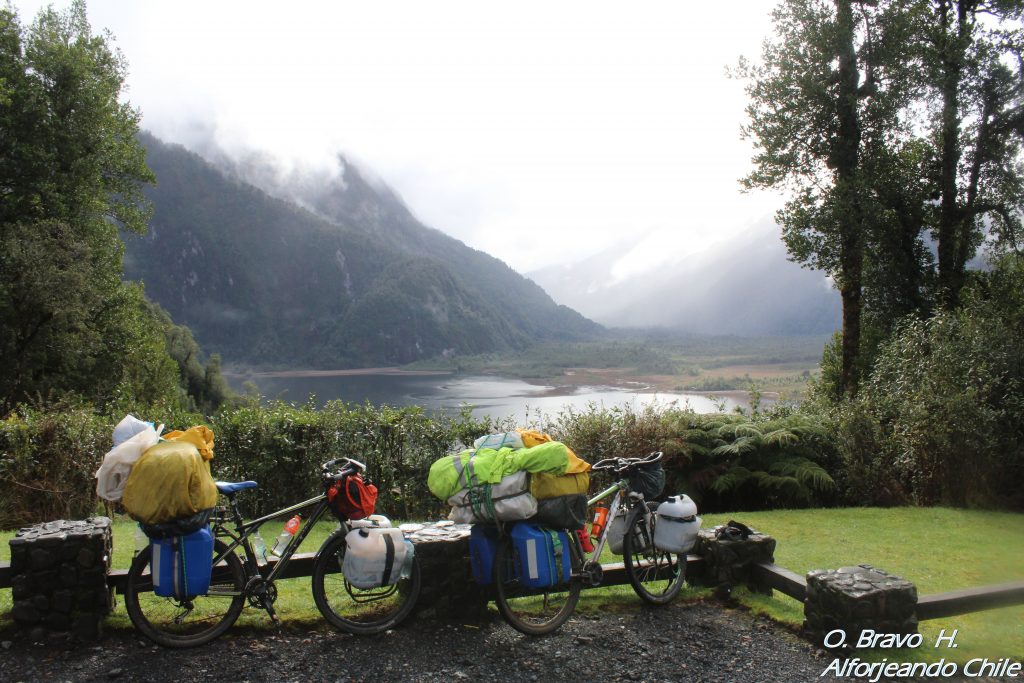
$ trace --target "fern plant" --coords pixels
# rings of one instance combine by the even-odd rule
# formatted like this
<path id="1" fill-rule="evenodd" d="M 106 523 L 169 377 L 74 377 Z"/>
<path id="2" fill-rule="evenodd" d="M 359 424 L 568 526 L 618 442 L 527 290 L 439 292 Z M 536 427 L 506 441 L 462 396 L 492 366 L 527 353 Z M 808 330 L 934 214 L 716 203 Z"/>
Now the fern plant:
<path id="1" fill-rule="evenodd" d="M 677 420 L 673 448 L 688 459 L 687 490 L 697 497 L 703 509 L 716 510 L 759 509 L 773 507 L 799 507 L 822 504 L 829 501 L 836 488 L 835 482 L 823 464 L 822 451 L 815 446 L 826 436 L 822 428 L 804 416 L 790 415 L 776 419 L 723 415 L 705 416 L 692 414 Z"/>

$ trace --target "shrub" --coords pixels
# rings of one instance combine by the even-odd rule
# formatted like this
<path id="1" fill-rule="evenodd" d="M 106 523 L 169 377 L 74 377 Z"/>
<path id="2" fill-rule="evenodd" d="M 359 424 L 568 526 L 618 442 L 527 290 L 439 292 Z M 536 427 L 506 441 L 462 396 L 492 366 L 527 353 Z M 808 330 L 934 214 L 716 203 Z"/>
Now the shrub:
<path id="1" fill-rule="evenodd" d="M 76 519 L 95 514 L 98 502 L 93 475 L 109 445 L 112 424 L 109 419 L 95 414 L 90 406 L 65 404 L 46 409 L 23 406 L 8 414 L 0 423 L 0 476 L 6 493 L 0 500 L 0 528 L 13 528 L 39 522 L 65 518 Z"/>

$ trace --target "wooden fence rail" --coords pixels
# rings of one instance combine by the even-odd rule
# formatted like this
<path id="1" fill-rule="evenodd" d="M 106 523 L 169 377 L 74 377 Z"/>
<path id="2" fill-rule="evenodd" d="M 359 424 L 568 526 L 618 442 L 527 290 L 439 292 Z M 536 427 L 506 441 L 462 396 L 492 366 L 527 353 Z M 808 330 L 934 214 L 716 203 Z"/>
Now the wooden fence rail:
<path id="1" fill-rule="evenodd" d="M 926 595 L 919 598 L 916 611 L 917 618 L 921 621 L 965 614 L 972 612 L 1024 604 L 1024 581 Z M 770 563 L 761 563 L 753 566 L 752 575 L 755 582 L 779 591 L 803 603 L 806 596 L 806 582 L 804 577 L 789 570 Z M 300 553 L 294 555 L 283 578 L 311 577 L 314 553 Z M 604 572 L 602 586 L 624 585 L 628 583 L 622 563 L 602 565 Z M 108 574 L 108 584 L 119 593 L 123 593 L 127 569 L 113 569 Z M 700 556 L 690 555 L 687 560 L 687 576 L 699 576 L 705 562 Z M 11 587 L 11 573 L 9 563 L 0 561 L 0 589 Z"/>

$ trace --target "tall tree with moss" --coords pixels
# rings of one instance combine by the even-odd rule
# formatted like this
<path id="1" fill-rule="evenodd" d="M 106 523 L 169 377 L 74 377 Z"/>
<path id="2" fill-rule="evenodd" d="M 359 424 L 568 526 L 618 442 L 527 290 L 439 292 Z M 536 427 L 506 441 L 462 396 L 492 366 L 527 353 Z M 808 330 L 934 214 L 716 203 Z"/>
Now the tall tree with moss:
<path id="1" fill-rule="evenodd" d="M 79 0 L 62 13 L 46 8 L 26 28 L 11 7 L 0 9 L 0 320 L 0 405 L 35 397 L 74 392 L 103 405 L 122 398 L 149 401 L 176 395 L 177 378 L 159 328 L 152 325 L 140 287 L 121 283 L 123 246 L 118 231 L 144 232 L 150 211 L 140 187 L 154 180 L 137 139 L 139 112 L 120 100 L 126 70 L 124 57 L 111 46 L 110 36 L 94 35 L 86 18 L 86 5 Z"/>
<path id="2" fill-rule="evenodd" d="M 921 2 L 854 2 L 850 0 L 783 0 L 773 14 L 775 36 L 765 42 L 760 62 L 742 61 L 737 75 L 747 80 L 749 122 L 743 133 L 755 142 L 754 170 L 741 181 L 747 187 L 784 189 L 790 198 L 777 216 L 791 259 L 827 273 L 834 279 L 843 300 L 840 393 L 855 394 L 858 384 L 866 257 L 882 210 L 872 179 L 881 167 L 890 168 L 889 160 L 898 156 L 891 144 L 905 125 L 900 115 L 912 94 L 906 39 Z"/>
<path id="3" fill-rule="evenodd" d="M 929 137 L 934 149 L 923 174 L 930 179 L 932 205 L 928 224 L 937 243 L 938 263 L 937 279 L 940 302 L 949 307 L 957 304 L 967 279 L 967 265 L 988 234 L 996 242 L 1016 245 L 1020 239 L 1021 213 L 1024 208 L 1024 170 L 1021 165 L 1021 141 L 1024 134 L 1024 3 L 1019 0 L 933 0 L 932 15 L 920 42 L 926 68 L 922 71 L 930 104 Z"/>

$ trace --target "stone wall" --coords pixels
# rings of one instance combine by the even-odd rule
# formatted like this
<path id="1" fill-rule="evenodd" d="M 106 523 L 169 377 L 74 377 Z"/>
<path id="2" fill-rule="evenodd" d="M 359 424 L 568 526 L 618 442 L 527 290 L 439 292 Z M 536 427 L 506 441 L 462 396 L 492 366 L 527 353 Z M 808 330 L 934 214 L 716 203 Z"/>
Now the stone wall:
<path id="1" fill-rule="evenodd" d="M 917 632 L 918 621 L 915 614 L 918 596 L 915 586 L 909 581 L 866 564 L 834 570 L 814 570 L 807 574 L 807 591 L 804 607 L 806 632 L 816 643 L 822 643 L 825 635 L 836 630 L 843 630 L 845 644 L 856 643 L 863 630 L 892 634 L 912 634 Z"/>
<path id="2" fill-rule="evenodd" d="M 102 621 L 113 607 L 113 595 L 106 585 L 112 546 L 111 523 L 107 517 L 95 517 L 82 521 L 59 520 L 21 529 L 9 542 L 11 552 L 12 616 L 17 623 L 28 630 L 33 638 L 40 638 L 50 631 L 68 632 L 79 640 L 94 641 L 102 636 Z"/>
<path id="3" fill-rule="evenodd" d="M 422 590 L 416 610 L 417 615 L 453 619 L 476 619 L 486 613 L 489 594 L 486 588 L 475 583 L 471 576 L 469 560 L 469 541 L 471 526 L 444 521 L 413 526 L 421 528 L 410 533 L 410 538 L 415 545 L 417 561 L 420 565 L 422 580 Z"/>
<path id="4" fill-rule="evenodd" d="M 751 565 L 761 562 L 773 563 L 776 540 L 770 536 L 756 531 L 743 540 L 727 540 L 718 538 L 716 534 L 723 525 L 712 528 L 700 530 L 693 552 L 703 557 L 705 565 L 700 579 L 702 583 L 715 588 L 720 596 L 728 595 L 732 588 L 739 585 L 746 585 L 761 592 L 771 591 L 756 584 L 751 578 Z"/>

